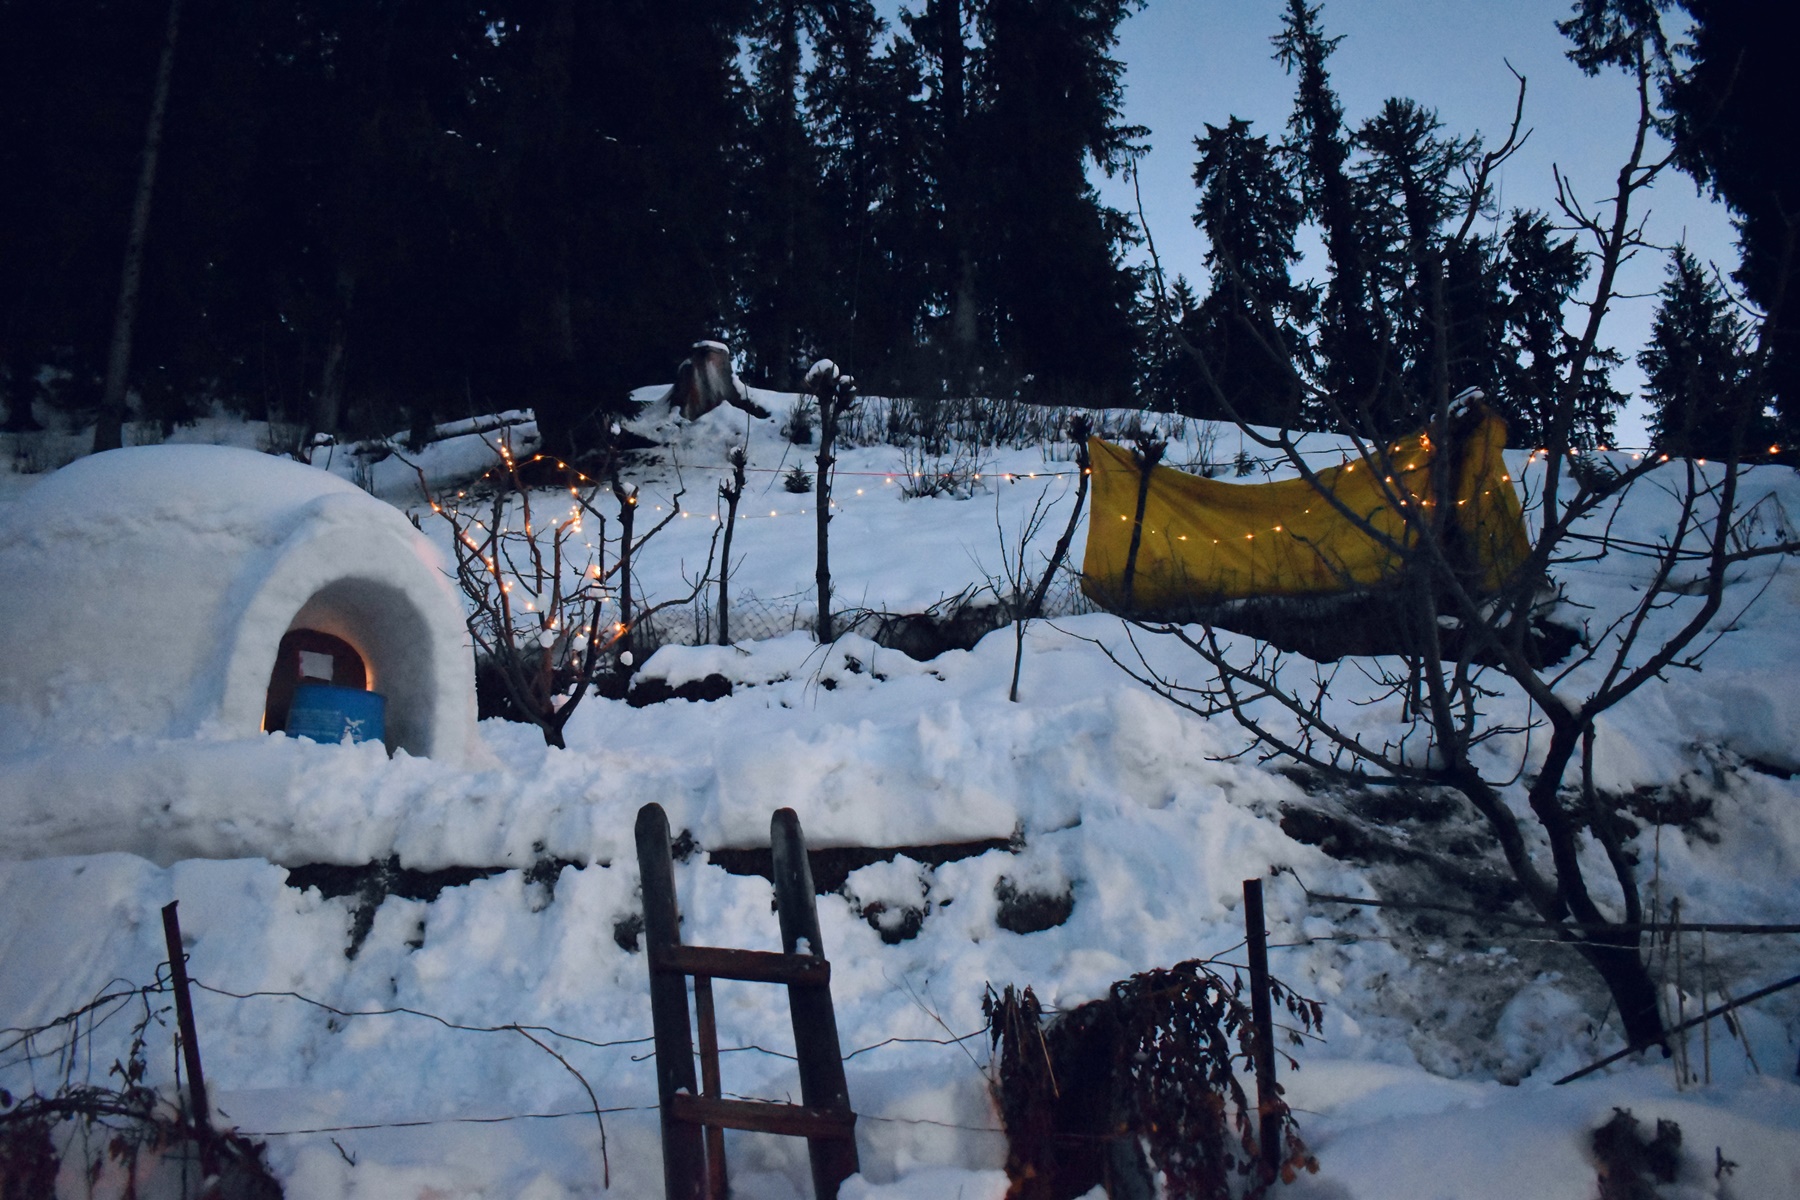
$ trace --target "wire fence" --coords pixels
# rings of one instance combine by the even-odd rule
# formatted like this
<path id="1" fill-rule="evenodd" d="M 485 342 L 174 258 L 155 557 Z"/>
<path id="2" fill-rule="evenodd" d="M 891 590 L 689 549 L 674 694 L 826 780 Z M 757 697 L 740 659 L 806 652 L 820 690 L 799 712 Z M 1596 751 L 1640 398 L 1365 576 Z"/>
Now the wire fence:
<path id="1" fill-rule="evenodd" d="M 0 1081 L 26 1075 L 31 1091 L 24 1097 L 0 1090 L 0 1149 L 10 1126 L 22 1119 L 87 1120 L 115 1132 L 135 1122 L 161 1121 L 160 1129 L 192 1129 L 180 1115 L 181 1076 L 178 1067 L 173 1095 L 140 1085 L 154 1028 L 165 1027 L 180 984 L 166 960 L 147 984 L 113 979 L 84 1005 L 35 1026 L 0 1028 Z M 529 1108 L 516 1111 L 467 1111 L 415 1116 L 356 1117 L 281 1127 L 232 1129 L 228 1136 L 243 1139 L 327 1137 L 345 1154 L 333 1135 L 361 1132 L 579 1119 L 594 1119 L 606 1163 L 607 1116 L 659 1112 L 657 1103 L 607 1102 L 621 1079 L 638 1079 L 646 1092 L 654 1086 L 653 1034 L 600 1038 L 546 1024 L 529 1022 L 471 1023 L 407 1004 L 361 1009 L 330 1003 L 295 989 L 235 990 L 189 975 L 187 983 L 219 1004 L 300 1004 L 342 1021 L 411 1020 L 430 1023 L 459 1036 L 520 1038 L 576 1079 L 591 1102 L 583 1107 Z M 1301 884 L 1309 907 L 1352 905 L 1446 913 L 1504 928 L 1498 938 L 1571 942 L 1569 929 L 1546 922 L 1428 902 L 1390 901 L 1313 892 Z M 959 1034 L 944 1025 L 944 1036 L 889 1036 L 843 1053 L 846 1061 L 906 1047 L 933 1047 L 981 1073 L 985 1086 L 995 1085 L 994 1063 L 983 1064 L 966 1044 L 992 1035 L 988 1026 Z M 1750 1055 L 1750 1041 L 1732 1015 L 1740 1007 L 1800 985 L 1798 975 L 1731 997 L 1721 984 L 1716 988 L 1723 1002 L 1708 1008 L 1704 980 L 1696 1015 L 1668 1021 L 1671 1039 L 1721 1020 Z M 1678 914 L 1673 921 L 1643 923 L 1639 930 L 1659 939 L 1704 931 L 1747 936 L 1793 935 L 1800 925 L 1682 921 Z M 983 1122 L 857 1112 L 857 1120 L 882 1125 L 926 1127 L 1004 1138 L 1008 1131 L 997 1118 Z M 605 1067 L 601 1088 L 568 1057 L 575 1048 L 620 1054 L 624 1061 Z M 795 1054 L 751 1042 L 719 1047 L 720 1055 L 750 1055 L 793 1063 Z M 1273 943 L 1271 949 L 1338 941 L 1384 940 L 1378 935 L 1355 934 Z M 1564 1084 L 1601 1069 L 1634 1051 L 1628 1046 L 1556 1081 Z M 726 1091 L 732 1099 L 782 1103 L 792 1099 Z M 1689 1075 L 1685 1046 L 1676 1046 L 1676 1071 Z M 137 1015 L 127 1031 L 119 1023 L 132 1012 Z M 195 1041 L 207 1040 L 202 1026 Z M 642 1067 L 641 1078 L 626 1074 Z"/>
<path id="2" fill-rule="evenodd" d="M 109 1081 L 143 1050 L 150 1027 L 167 1025 L 175 990 L 164 962 L 150 983 L 132 984 L 117 978 L 79 1008 L 36 1026 L 0 1028 L 0 1078 L 23 1069 L 30 1076 L 33 1095 L 18 1095 L 0 1090 L 0 1135 L 14 1115 L 56 1110 L 67 1116 L 124 1117 Z M 588 1107 L 541 1111 L 470 1113 L 375 1120 L 354 1120 L 292 1128 L 236 1129 L 237 1136 L 263 1139 L 377 1130 L 583 1118 L 599 1120 L 603 1138 L 605 1115 L 658 1111 L 658 1104 L 602 1104 L 593 1083 L 559 1051 L 574 1047 L 625 1052 L 625 1061 L 634 1066 L 654 1063 L 655 1052 L 628 1053 L 654 1043 L 652 1034 L 602 1040 L 543 1024 L 516 1022 L 482 1025 L 455 1020 L 425 1009 L 399 1005 L 373 1009 L 344 1008 L 294 990 L 235 991 L 190 975 L 190 986 L 219 1000 L 241 1003 L 286 1002 L 307 1006 L 346 1021 L 412 1017 L 458 1034 L 521 1036 L 573 1074 L 595 1102 Z M 899 1047 L 934 1046 L 948 1050 L 987 1035 L 986 1027 L 963 1034 L 948 1033 L 943 1037 L 891 1036 L 845 1052 L 845 1061 Z M 980 1133 L 1005 1134 L 1001 1127 L 858 1113 L 859 1119 L 885 1123 L 934 1125 Z M 793 1062 L 794 1054 L 754 1043 L 720 1046 L 719 1054 L 753 1055 Z M 136 1008 L 139 1019 L 124 1038 L 106 1039 L 102 1031 Z M 654 1086 L 653 1066 L 645 1069 L 643 1081 Z M 45 1096 L 40 1089 L 53 1079 L 54 1093 Z M 33 1096 L 51 1104 L 29 1105 Z"/>
<path id="3" fill-rule="evenodd" d="M 880 645 L 898 649 L 917 644 L 969 649 L 977 636 L 1008 624 L 1007 598 L 992 585 L 971 588 L 917 612 L 892 612 L 878 609 L 833 607 L 833 629 L 866 637 Z M 817 629 L 817 593 L 809 590 L 772 597 L 733 594 L 727 625 L 731 642 L 761 641 Z M 644 657 L 664 645 L 700 646 L 718 641 L 717 590 L 703 589 L 689 604 L 656 613 L 633 628 L 633 641 Z M 1040 617 L 1053 619 L 1102 611 L 1081 589 L 1078 573 L 1070 570 L 1059 571 L 1046 594 Z"/>

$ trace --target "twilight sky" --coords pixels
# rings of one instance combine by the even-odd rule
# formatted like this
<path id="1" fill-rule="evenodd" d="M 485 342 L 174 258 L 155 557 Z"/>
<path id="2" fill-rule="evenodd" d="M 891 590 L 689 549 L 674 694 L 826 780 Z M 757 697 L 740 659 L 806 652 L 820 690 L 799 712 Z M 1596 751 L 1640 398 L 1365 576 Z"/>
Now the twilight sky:
<path id="1" fill-rule="evenodd" d="M 1327 33 L 1345 35 L 1329 66 L 1352 127 L 1374 113 L 1386 97 L 1403 94 L 1436 109 L 1449 132 L 1501 139 L 1513 111 L 1516 86 L 1506 62 L 1528 78 L 1524 123 L 1533 133 L 1499 178 L 1500 207 L 1553 208 L 1552 164 L 1560 164 L 1586 202 L 1606 197 L 1629 145 L 1636 102 L 1628 78 L 1617 72 L 1590 79 L 1568 62 L 1554 22 L 1568 15 L 1571 0 L 1327 0 L 1322 20 Z M 1284 0 L 1154 0 L 1123 24 L 1118 54 L 1127 65 L 1125 117 L 1149 128 L 1151 151 L 1142 164 L 1144 213 L 1168 273 L 1184 272 L 1203 294 L 1205 241 L 1193 226 L 1192 139 L 1208 121 L 1221 125 L 1230 114 L 1250 119 L 1254 131 L 1280 137 L 1291 109 L 1293 81 L 1271 57 L 1269 39 L 1278 29 Z M 1688 177 L 1671 171 L 1649 197 L 1647 234 L 1663 245 L 1681 241 L 1728 273 L 1738 261 L 1724 209 L 1699 196 Z M 1608 320 L 1609 340 L 1630 359 L 1648 336 L 1654 299 L 1620 301 Z M 1624 291 L 1653 293 L 1662 281 L 1666 255 L 1647 253 L 1624 274 Z M 1646 442 L 1642 413 L 1633 405 L 1619 420 L 1619 441 L 1628 446 Z M 1098 180 L 1108 203 L 1130 212 L 1136 205 L 1128 182 Z M 1614 376 L 1624 392 L 1635 393 L 1642 375 L 1631 362 Z"/>

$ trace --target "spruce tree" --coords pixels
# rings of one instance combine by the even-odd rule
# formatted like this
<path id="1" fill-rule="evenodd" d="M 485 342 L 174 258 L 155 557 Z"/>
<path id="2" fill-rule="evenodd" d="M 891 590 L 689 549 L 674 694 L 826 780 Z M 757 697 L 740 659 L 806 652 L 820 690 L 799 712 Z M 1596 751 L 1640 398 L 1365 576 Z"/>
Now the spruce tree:
<path id="1" fill-rule="evenodd" d="M 1666 129 L 1674 144 L 1679 165 L 1729 205 L 1735 215 L 1743 264 L 1733 275 L 1750 300 L 1770 316 L 1764 335 L 1769 351 L 1763 383 L 1779 411 L 1785 440 L 1800 436 L 1800 163 L 1793 151 L 1793 115 L 1800 110 L 1800 75 L 1793 68 L 1787 39 L 1772 35 L 1767 13 L 1752 5 L 1722 0 L 1682 0 L 1693 20 L 1692 42 L 1683 49 L 1692 67 L 1669 75 L 1662 96 L 1671 116 Z"/>
<path id="2" fill-rule="evenodd" d="M 1364 262 L 1369 270 L 1368 293 L 1382 316 L 1377 330 L 1386 335 L 1385 368 L 1371 409 L 1378 432 L 1393 433 L 1415 426 L 1447 401 L 1452 391 L 1450 342 L 1452 338 L 1446 256 L 1455 249 L 1463 274 L 1464 301 L 1482 277 L 1478 254 L 1456 244 L 1442 225 L 1469 197 L 1457 186 L 1463 171 L 1479 153 L 1479 139 L 1446 137 L 1434 111 L 1406 98 L 1389 98 L 1377 115 L 1359 126 L 1352 143 L 1362 154 L 1353 171 L 1362 213 Z"/>
<path id="3" fill-rule="evenodd" d="M 1331 270 L 1320 311 L 1321 386 L 1342 419 L 1379 414 L 1393 372 L 1386 361 L 1387 331 L 1381 328 L 1373 301 L 1372 268 L 1365 246 L 1367 233 L 1350 167 L 1352 145 L 1341 105 L 1325 65 L 1341 39 L 1324 35 L 1319 20 L 1321 6 L 1289 0 L 1281 32 L 1273 39 L 1277 60 L 1296 77 L 1296 98 L 1286 148 L 1298 164 L 1307 216 L 1321 225 Z"/>
<path id="4" fill-rule="evenodd" d="M 1034 397 L 1055 403 L 1119 403 L 1125 399 L 1133 371 L 1136 331 L 1131 315 L 1136 279 L 1122 263 L 1122 248 L 1132 229 L 1126 216 L 1103 205 L 1085 173 L 1090 160 L 1110 174 L 1123 166 L 1140 130 L 1122 123 L 1122 63 L 1111 55 L 1120 23 L 1142 0 L 987 0 L 977 23 L 983 47 L 976 81 L 980 100 L 970 183 L 982 199 L 975 225 L 978 273 L 997 310 L 997 343 Z"/>
<path id="5" fill-rule="evenodd" d="M 1193 142 L 1199 155 L 1192 177 L 1201 194 L 1193 220 L 1209 239 L 1205 262 L 1212 276 L 1209 294 L 1184 321 L 1192 341 L 1212 367 L 1213 382 L 1188 397 L 1189 410 L 1214 419 L 1232 414 L 1253 423 L 1290 427 L 1301 417 L 1304 375 L 1310 367 L 1306 333 L 1318 301 L 1312 290 L 1292 282 L 1289 265 L 1300 260 L 1294 241 L 1304 212 L 1287 177 L 1278 154 L 1265 136 L 1250 134 L 1250 122 L 1232 116 L 1224 127 L 1207 124 L 1206 134 Z"/>
<path id="6" fill-rule="evenodd" d="M 795 390 L 821 322 L 818 307 L 827 259 L 822 244 L 825 228 L 817 148 L 804 118 L 802 86 L 803 60 L 813 48 L 809 37 L 815 6 L 807 0 L 759 0 L 754 9 L 749 42 L 752 69 L 749 82 L 750 120 L 740 211 L 743 319 L 753 366 L 770 387 Z"/>
<path id="7" fill-rule="evenodd" d="M 1746 391 L 1746 328 L 1708 269 L 1683 246 L 1672 251 L 1667 276 L 1662 287 L 1650 342 L 1636 360 L 1646 376 L 1645 397 L 1653 405 L 1651 427 L 1654 447 L 1672 455 L 1709 458 L 1737 458 L 1761 436 L 1760 408 Z"/>

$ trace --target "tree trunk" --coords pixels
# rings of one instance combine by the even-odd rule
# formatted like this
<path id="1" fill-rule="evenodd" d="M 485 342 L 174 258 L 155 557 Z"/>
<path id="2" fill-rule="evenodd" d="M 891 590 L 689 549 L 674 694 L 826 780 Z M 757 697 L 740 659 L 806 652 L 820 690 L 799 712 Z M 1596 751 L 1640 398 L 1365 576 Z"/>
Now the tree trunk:
<path id="1" fill-rule="evenodd" d="M 171 0 L 145 137 L 140 174 L 134 202 L 108 358 L 108 364 L 93 444 L 94 453 L 121 447 L 133 333 L 138 309 L 144 250 L 179 26 L 181 0 Z"/>
<path id="2" fill-rule="evenodd" d="M 1577 949 L 1605 983 L 1618 1009 L 1629 1046 L 1642 1049 L 1665 1043 L 1665 1030 L 1658 1000 L 1658 990 L 1644 962 L 1640 947 L 1640 934 L 1635 930 L 1608 929 L 1587 932 Z"/>
<path id="3" fill-rule="evenodd" d="M 337 433 L 341 425 L 347 352 L 347 336 L 346 323 L 342 318 L 334 321 L 325 355 L 318 389 L 314 395 L 309 422 L 311 432 Z"/>
<path id="4" fill-rule="evenodd" d="M 951 300 L 951 340 L 960 373 L 970 365 L 978 337 L 973 260 L 968 243 L 965 170 L 967 157 L 963 141 L 963 119 L 965 103 L 962 0 L 939 0 L 937 35 L 942 86 L 941 136 L 943 140 L 944 169 L 941 184 L 943 191 L 944 225 L 951 239 L 951 262 L 954 273 Z"/>
<path id="5" fill-rule="evenodd" d="M 1557 893 L 1556 905 L 1536 904 L 1546 921 L 1569 921 L 1569 935 L 1577 950 L 1602 978 L 1617 1005 L 1628 1043 L 1637 1050 L 1664 1043 L 1665 1032 L 1654 983 L 1640 951 L 1641 934 L 1636 930 L 1619 929 L 1604 918 L 1591 897 L 1579 862 L 1581 824 L 1566 811 L 1559 793 L 1560 783 L 1581 741 L 1581 725 L 1571 718 L 1553 722 L 1553 733 L 1541 773 L 1531 788 L 1530 803 L 1549 841 Z M 1632 895 L 1627 909 L 1637 911 L 1638 899 Z M 1621 889 L 1632 885 L 1621 881 Z"/>
<path id="6" fill-rule="evenodd" d="M 33 401 L 37 388 L 35 376 L 24 353 L 0 354 L 0 362 L 8 367 L 7 391 L 4 410 L 6 416 L 0 423 L 0 432 L 18 433 L 38 431 L 42 428 L 33 415 Z"/>

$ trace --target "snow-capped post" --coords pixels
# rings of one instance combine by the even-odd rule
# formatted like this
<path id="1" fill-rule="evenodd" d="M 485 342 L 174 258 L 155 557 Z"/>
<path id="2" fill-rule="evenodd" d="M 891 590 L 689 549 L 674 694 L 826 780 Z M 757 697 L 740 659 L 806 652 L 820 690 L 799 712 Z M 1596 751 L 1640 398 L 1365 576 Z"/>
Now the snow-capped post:
<path id="1" fill-rule="evenodd" d="M 203 1155 L 210 1156 L 209 1146 L 211 1137 L 210 1109 L 197 1039 L 197 1027 L 194 1019 L 176 901 L 172 901 L 161 910 L 184 1065 L 188 1074 L 191 1115 Z"/>
<path id="2" fill-rule="evenodd" d="M 718 626 L 717 641 L 719 645 L 729 645 L 729 577 L 731 573 L 730 555 L 738 505 L 745 484 L 746 454 L 742 446 L 733 446 L 726 457 L 732 470 L 732 479 L 719 482 L 719 493 L 726 505 L 718 597 Z"/>
<path id="3" fill-rule="evenodd" d="M 806 390 L 816 397 L 819 409 L 820 439 L 816 462 L 815 487 L 817 542 L 818 638 L 822 644 L 835 640 L 830 606 L 831 598 L 828 546 L 834 444 L 840 417 L 853 406 L 857 398 L 853 376 L 843 374 L 830 359 L 820 359 L 809 369 L 805 381 Z"/>
<path id="4" fill-rule="evenodd" d="M 632 649 L 632 636 L 634 625 L 632 618 L 633 596 L 632 582 L 633 536 L 634 519 L 639 501 L 639 491 L 636 484 L 622 484 L 616 477 L 611 484 L 613 494 L 620 507 L 619 518 L 622 531 L 620 548 L 616 661 L 623 670 L 620 674 L 629 674 L 636 664 Z"/>
<path id="5" fill-rule="evenodd" d="M 1243 889 L 1247 954 L 1252 995 L 1252 1018 L 1255 1032 L 1254 1055 L 1259 1118 L 1258 1147 L 1266 1183 L 1278 1177 L 1283 1159 L 1281 1151 L 1281 1106 L 1276 1079 L 1276 1061 L 1265 922 L 1261 878 L 1243 880 Z"/>

